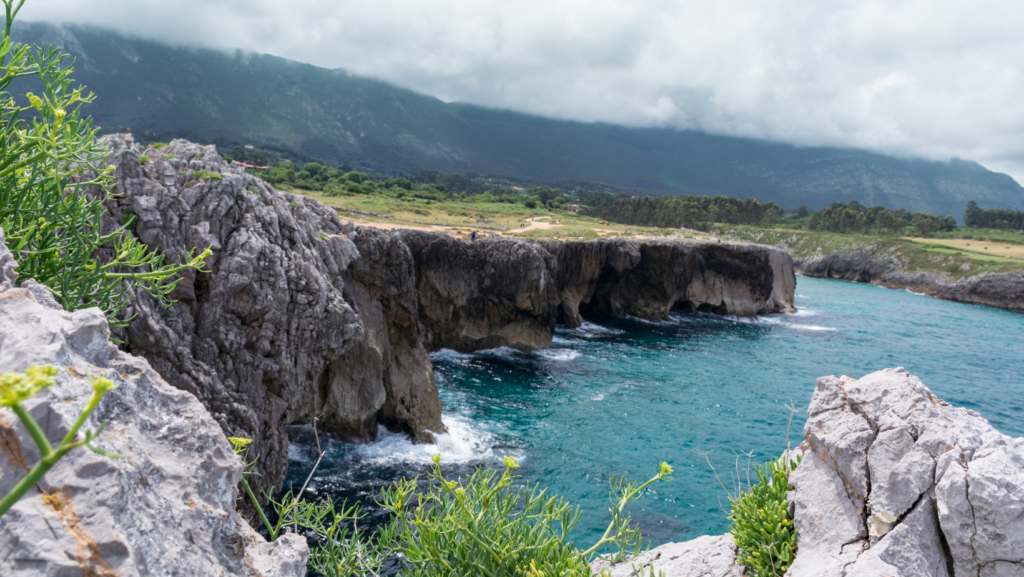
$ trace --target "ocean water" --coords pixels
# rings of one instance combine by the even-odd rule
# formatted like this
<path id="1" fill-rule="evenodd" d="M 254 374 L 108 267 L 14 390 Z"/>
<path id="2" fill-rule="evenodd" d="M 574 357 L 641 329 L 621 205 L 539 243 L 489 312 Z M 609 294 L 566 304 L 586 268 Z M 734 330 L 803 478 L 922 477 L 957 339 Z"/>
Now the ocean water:
<path id="1" fill-rule="evenodd" d="M 801 442 L 806 409 L 818 375 L 847 375 L 857 378 L 881 368 L 902 366 L 921 379 L 939 397 L 955 405 L 976 409 L 1006 435 L 1024 436 L 1024 314 L 950 302 L 869 285 L 798 277 L 796 304 L 800 312 L 747 319 L 679 314 L 662 323 L 592 315 L 579 330 L 557 329 L 551 349 L 528 354 L 502 348 L 468 355 L 444 350 L 431 356 L 449 430 L 436 445 L 413 445 L 402 435 L 383 432 L 375 442 L 357 446 L 326 440 L 327 454 L 311 485 L 309 496 L 362 501 L 369 514 L 365 527 L 386 519 L 372 501 L 379 488 L 401 477 L 425 474 L 432 454 L 440 452 L 446 475 L 467 475 L 477 466 L 499 468 L 504 454 L 519 457 L 521 481 L 538 482 L 580 507 L 584 515 L 575 535 L 578 544 L 589 546 L 608 525 L 608 481 L 614 473 L 642 481 L 654 475 L 661 460 L 675 467 L 674 481 L 657 484 L 630 509 L 653 545 L 727 531 L 728 501 L 707 460 L 715 467 L 722 482 L 731 489 L 737 474 L 745 482 L 748 462 L 756 465 L 782 453 L 788 438 L 794 446 Z M 311 436 L 299 429 L 292 442 L 289 484 L 302 485 L 316 455 Z M 788 428 L 791 403 L 801 409 Z"/>

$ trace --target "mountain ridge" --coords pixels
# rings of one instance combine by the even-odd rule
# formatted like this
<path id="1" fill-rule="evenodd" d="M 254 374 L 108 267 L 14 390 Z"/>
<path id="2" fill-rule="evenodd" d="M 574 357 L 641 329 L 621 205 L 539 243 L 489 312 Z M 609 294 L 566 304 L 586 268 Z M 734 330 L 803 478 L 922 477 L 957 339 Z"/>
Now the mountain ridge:
<path id="1" fill-rule="evenodd" d="M 16 40 L 58 45 L 77 59 L 75 78 L 97 93 L 97 102 L 86 108 L 100 126 L 137 127 L 171 134 L 186 132 L 208 139 L 221 138 L 289 146 L 323 160 L 384 172 L 415 172 L 421 168 L 501 174 L 547 181 L 592 181 L 668 194 L 724 194 L 775 201 L 786 209 L 806 205 L 814 209 L 838 201 L 850 200 L 961 217 L 968 200 L 975 200 L 984 207 L 1024 209 L 1024 189 L 1010 177 L 962 159 L 947 162 L 898 158 L 856 149 L 811 147 L 665 128 L 642 128 L 554 119 L 460 103 L 452 103 L 339 69 L 328 69 L 250 51 L 176 47 L 95 28 L 41 23 L 19 23 L 12 32 Z"/>

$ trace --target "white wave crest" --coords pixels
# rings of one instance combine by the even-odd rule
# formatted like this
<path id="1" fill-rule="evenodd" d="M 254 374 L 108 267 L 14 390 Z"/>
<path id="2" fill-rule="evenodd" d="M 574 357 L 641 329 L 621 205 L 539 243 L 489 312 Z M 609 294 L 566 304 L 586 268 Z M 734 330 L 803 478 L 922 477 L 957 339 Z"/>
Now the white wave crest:
<path id="1" fill-rule="evenodd" d="M 838 329 L 831 327 L 827 327 L 815 325 L 793 324 L 787 326 L 791 328 L 799 330 L 820 331 L 837 331 Z"/>
<path id="2" fill-rule="evenodd" d="M 405 434 L 389 432 L 383 429 L 375 442 L 356 446 L 354 452 L 371 464 L 390 465 L 398 463 L 412 463 L 425 464 L 430 462 L 432 456 L 441 453 L 443 463 L 463 463 L 488 460 L 495 458 L 492 448 L 495 440 L 492 434 L 474 427 L 468 418 L 457 415 L 442 416 L 449 432 L 435 435 L 437 440 L 436 444 L 413 444 Z"/>
<path id="3" fill-rule="evenodd" d="M 567 361 L 575 359 L 579 357 L 580 353 L 577 351 L 569 349 L 547 349 L 545 350 L 537 351 L 536 354 L 545 359 L 555 361 Z"/>

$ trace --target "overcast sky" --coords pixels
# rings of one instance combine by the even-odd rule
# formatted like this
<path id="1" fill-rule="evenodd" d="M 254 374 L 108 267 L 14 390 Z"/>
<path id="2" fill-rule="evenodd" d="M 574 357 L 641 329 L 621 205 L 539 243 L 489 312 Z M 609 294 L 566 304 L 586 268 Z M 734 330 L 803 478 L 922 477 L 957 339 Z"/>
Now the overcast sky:
<path id="1" fill-rule="evenodd" d="M 714 133 L 762 138 L 802 145 L 837 145 L 944 160 L 954 156 L 974 160 L 1024 182 L 1024 5 L 1020 0 L 825 1 L 817 0 L 626 0 L 527 0 L 498 2 L 449 0 L 349 1 L 343 0 L 29 0 L 20 18 L 96 25 L 177 44 L 244 48 L 374 77 L 441 98 L 568 119 L 699 129 Z"/>

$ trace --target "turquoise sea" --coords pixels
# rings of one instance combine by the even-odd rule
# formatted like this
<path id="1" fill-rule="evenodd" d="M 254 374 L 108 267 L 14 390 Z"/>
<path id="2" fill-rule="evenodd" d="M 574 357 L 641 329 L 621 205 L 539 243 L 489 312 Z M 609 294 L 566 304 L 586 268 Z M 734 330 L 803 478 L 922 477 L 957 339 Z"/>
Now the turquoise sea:
<path id="1" fill-rule="evenodd" d="M 918 377 L 939 397 L 955 405 L 976 409 L 1006 435 L 1024 436 L 1024 314 L 950 302 L 869 285 L 798 277 L 796 304 L 800 312 L 747 319 L 679 314 L 660 324 L 635 319 L 593 316 L 579 330 L 557 329 L 552 349 L 529 354 L 501 348 L 469 355 L 445 351 L 431 355 L 450 433 L 440 436 L 438 445 L 411 445 L 403 435 L 382 432 L 376 442 L 355 446 L 333 441 L 312 485 L 312 496 L 360 500 L 368 506 L 370 526 L 384 518 L 372 505 L 374 492 L 397 478 L 424 474 L 431 455 L 440 452 L 447 475 L 469 474 L 475 466 L 499 467 L 504 454 L 520 458 L 522 480 L 541 483 L 581 507 L 584 515 L 576 534 L 577 543 L 590 545 L 608 524 L 608 481 L 613 472 L 641 480 L 654 475 L 661 460 L 675 467 L 675 481 L 658 484 L 631 509 L 652 545 L 726 532 L 728 501 L 701 452 L 706 452 L 727 487 L 738 466 L 744 480 L 748 460 L 757 465 L 785 449 L 790 402 L 805 410 L 819 375 L 861 376 L 882 368 L 902 366 Z M 300 429 L 292 442 L 289 483 L 300 486 L 313 463 L 316 450 Z M 804 410 L 792 420 L 791 444 L 801 443 Z"/>

